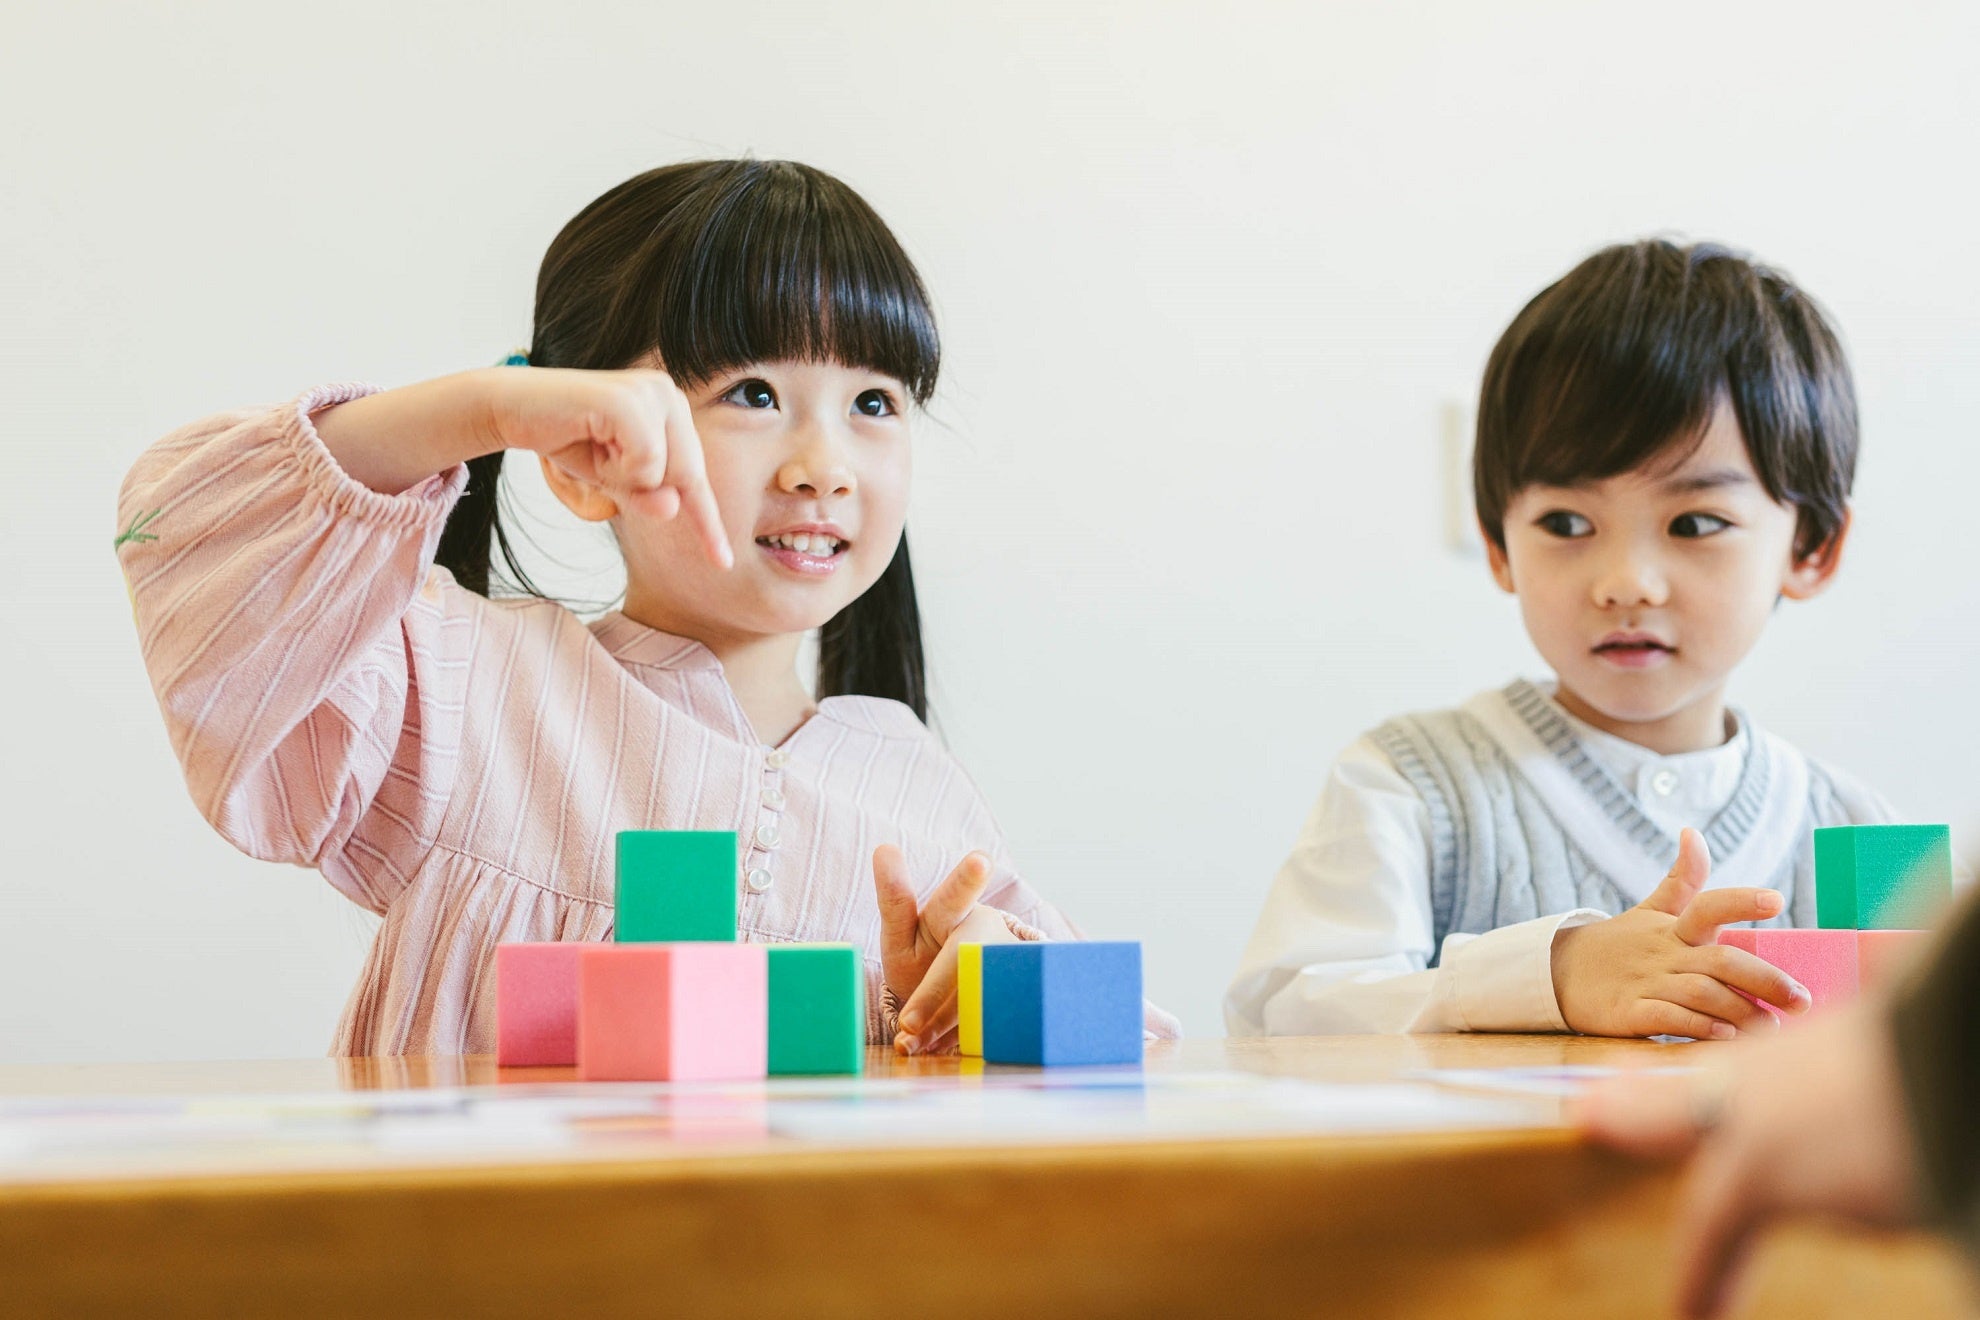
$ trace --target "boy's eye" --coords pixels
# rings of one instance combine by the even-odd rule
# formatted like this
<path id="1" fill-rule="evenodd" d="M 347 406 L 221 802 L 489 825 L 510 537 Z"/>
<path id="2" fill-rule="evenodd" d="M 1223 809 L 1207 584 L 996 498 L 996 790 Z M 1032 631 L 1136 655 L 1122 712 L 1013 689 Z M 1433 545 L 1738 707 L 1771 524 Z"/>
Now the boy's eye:
<path id="1" fill-rule="evenodd" d="M 1555 537 L 1566 539 L 1580 538 L 1592 534 L 1593 529 L 1592 522 L 1582 515 L 1562 510 L 1556 510 L 1545 514 L 1536 520 L 1536 525 Z"/>
<path id="2" fill-rule="evenodd" d="M 1698 513 L 1688 513 L 1673 519 L 1669 529 L 1671 536 L 1683 539 L 1692 539 L 1710 536 L 1731 526 L 1728 520 L 1713 515 Z"/>
<path id="3" fill-rule="evenodd" d="M 750 378 L 736 384 L 722 396 L 722 401 L 753 409 L 766 409 L 776 407 L 776 394 L 768 383 L 758 378 Z"/>
<path id="4" fill-rule="evenodd" d="M 893 415 L 898 411 L 894 399 L 888 392 L 878 389 L 871 389 L 858 394 L 852 407 L 855 413 L 871 417 L 881 417 Z"/>

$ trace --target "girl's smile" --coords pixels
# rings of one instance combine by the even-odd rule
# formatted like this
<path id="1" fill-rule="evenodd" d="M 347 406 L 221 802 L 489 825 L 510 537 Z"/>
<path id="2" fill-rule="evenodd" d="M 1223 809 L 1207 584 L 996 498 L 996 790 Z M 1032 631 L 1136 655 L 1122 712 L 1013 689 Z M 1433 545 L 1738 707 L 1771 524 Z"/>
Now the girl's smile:
<path id="1" fill-rule="evenodd" d="M 812 577 L 828 576 L 837 570 L 851 549 L 851 539 L 834 523 L 801 523 L 778 531 L 757 536 L 754 542 L 773 562 L 795 574 Z"/>

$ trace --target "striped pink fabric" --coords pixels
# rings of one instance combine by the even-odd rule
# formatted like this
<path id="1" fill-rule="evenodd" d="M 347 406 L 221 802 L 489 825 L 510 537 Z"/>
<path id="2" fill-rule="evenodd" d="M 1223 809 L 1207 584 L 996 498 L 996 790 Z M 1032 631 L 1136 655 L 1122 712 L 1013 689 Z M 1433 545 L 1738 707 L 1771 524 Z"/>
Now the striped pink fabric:
<path id="1" fill-rule="evenodd" d="M 1015 875 L 1005 843 L 981 796 L 955 761 L 903 705 L 867 697 L 832 697 L 779 748 L 760 745 L 710 651 L 613 613 L 589 625 L 550 601 L 489 601 L 464 590 L 431 562 L 442 526 L 466 479 L 460 468 L 390 497 L 349 479 L 315 434 L 310 413 L 369 391 L 365 386 L 314 389 L 285 407 L 206 418 L 161 440 L 137 461 L 120 495 L 120 527 L 158 511 L 119 551 L 132 594 L 143 654 L 196 806 L 228 840 L 254 857 L 309 866 L 383 921 L 332 1046 L 338 1054 L 483 1053 L 494 1049 L 493 951 L 500 941 L 601 940 L 612 932 L 614 835 L 624 828 L 734 829 L 741 836 L 740 935 L 750 941 L 851 941 L 866 950 L 874 1040 L 885 1038 L 870 855 L 881 842 L 898 843 L 925 892 L 970 848 L 986 850 L 996 866 L 985 900 L 1050 938 L 1078 938 L 1078 930 Z M 1175 1020 L 1150 1007 L 1148 1029 L 1174 1036 Z"/>

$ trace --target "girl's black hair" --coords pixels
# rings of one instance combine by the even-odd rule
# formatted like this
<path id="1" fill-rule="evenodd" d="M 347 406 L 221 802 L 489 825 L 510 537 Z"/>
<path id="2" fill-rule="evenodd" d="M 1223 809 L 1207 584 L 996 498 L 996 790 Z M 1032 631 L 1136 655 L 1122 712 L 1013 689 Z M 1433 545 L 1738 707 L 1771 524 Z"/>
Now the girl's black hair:
<path id="1" fill-rule="evenodd" d="M 669 373 L 684 385 L 705 384 L 723 371 L 763 360 L 831 361 L 876 370 L 900 380 L 917 404 L 926 404 L 935 389 L 941 352 L 933 312 L 919 276 L 892 233 L 857 192 L 824 171 L 788 161 L 718 160 L 665 166 L 623 182 L 585 207 L 553 240 L 539 269 L 530 365 L 617 370 L 656 350 Z M 821 628 L 817 696 L 859 694 L 899 700 L 927 719 L 926 686 L 918 610 L 905 531 L 892 561 L 874 585 Z M 470 461 L 468 485 L 442 533 L 437 561 L 469 590 L 489 595 L 492 554 L 499 548 L 511 585 L 540 595 L 521 568 L 501 524 L 497 503 L 501 452 Z"/>

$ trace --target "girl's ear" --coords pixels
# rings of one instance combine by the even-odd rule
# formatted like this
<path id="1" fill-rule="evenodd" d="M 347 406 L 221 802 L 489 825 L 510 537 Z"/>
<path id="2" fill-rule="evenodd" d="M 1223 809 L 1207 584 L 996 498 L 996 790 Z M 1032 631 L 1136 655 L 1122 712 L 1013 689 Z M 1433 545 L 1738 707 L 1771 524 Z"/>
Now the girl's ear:
<path id="1" fill-rule="evenodd" d="M 618 515 L 618 505 L 601 488 L 579 478 L 552 462 L 548 455 L 538 455 L 544 480 L 562 503 L 580 518 L 592 522 L 608 521 Z"/>
<path id="2" fill-rule="evenodd" d="M 1818 595 L 1830 585 L 1839 569 L 1847 541 L 1853 525 L 1853 507 L 1845 506 L 1842 522 L 1834 533 L 1811 552 L 1791 560 L 1781 586 L 1781 595 L 1789 599 L 1804 600 Z"/>
<path id="3" fill-rule="evenodd" d="M 1503 591 L 1509 594 L 1517 594 L 1506 549 L 1481 522 L 1479 528 L 1481 539 L 1485 549 L 1489 567 L 1494 580 Z"/>

